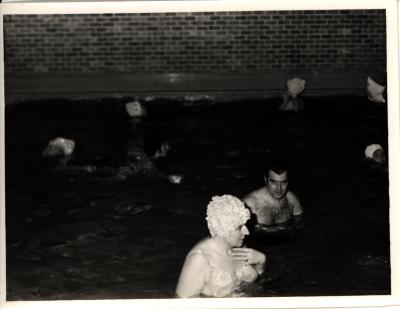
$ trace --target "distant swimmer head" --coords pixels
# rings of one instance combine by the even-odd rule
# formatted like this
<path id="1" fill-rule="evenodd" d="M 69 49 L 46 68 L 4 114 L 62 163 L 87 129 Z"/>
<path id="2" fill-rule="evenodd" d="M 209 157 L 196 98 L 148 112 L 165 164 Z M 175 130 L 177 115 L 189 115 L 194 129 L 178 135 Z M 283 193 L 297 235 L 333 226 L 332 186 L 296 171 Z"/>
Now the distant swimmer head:
<path id="1" fill-rule="evenodd" d="M 368 146 L 367 146 L 365 150 L 365 155 L 367 159 L 372 160 L 378 163 L 385 163 L 386 161 L 386 155 L 384 150 L 380 144 L 372 144 Z"/>

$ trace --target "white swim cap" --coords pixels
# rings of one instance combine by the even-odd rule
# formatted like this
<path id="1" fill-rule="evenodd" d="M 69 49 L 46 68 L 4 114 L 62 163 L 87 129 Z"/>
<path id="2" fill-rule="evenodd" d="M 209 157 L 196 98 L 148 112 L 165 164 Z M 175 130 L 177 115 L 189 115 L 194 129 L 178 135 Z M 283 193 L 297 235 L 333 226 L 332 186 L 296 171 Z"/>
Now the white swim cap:
<path id="1" fill-rule="evenodd" d="M 226 237 L 237 228 L 241 225 L 245 224 L 250 218 L 250 213 L 241 200 L 231 195 L 225 195 L 221 196 L 214 196 L 210 202 L 207 207 L 207 215 L 206 219 L 211 236 L 215 236 Z"/>
<path id="2" fill-rule="evenodd" d="M 382 146 L 379 144 L 372 144 L 368 146 L 367 146 L 365 150 L 365 154 L 366 158 L 372 159 L 373 155 L 376 150 L 381 149 L 383 150 Z"/>

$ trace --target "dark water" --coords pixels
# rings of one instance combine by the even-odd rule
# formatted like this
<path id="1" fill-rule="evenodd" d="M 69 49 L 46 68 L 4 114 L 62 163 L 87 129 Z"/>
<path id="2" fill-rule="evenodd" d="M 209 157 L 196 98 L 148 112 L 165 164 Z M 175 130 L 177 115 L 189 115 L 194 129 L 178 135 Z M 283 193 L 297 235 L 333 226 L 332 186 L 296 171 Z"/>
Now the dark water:
<path id="1" fill-rule="evenodd" d="M 47 101 L 26 102 L 6 107 L 5 113 L 7 270 L 7 300 L 137 298 L 174 298 L 174 290 L 185 255 L 196 242 L 207 234 L 205 218 L 206 205 L 213 195 L 229 193 L 240 197 L 263 185 L 262 170 L 272 156 L 283 156 L 290 164 L 290 187 L 299 197 L 305 211 L 304 229 L 290 234 L 260 238 L 250 237 L 247 244 L 265 252 L 267 256 L 267 269 L 261 281 L 262 289 L 254 296 L 390 295 L 389 205 L 387 172 L 372 170 L 363 162 L 365 145 L 378 142 L 387 149 L 387 106 L 377 106 L 360 97 L 305 98 L 305 111 L 299 114 L 275 112 L 282 99 L 263 99 L 224 103 L 205 102 L 188 105 L 179 100 L 155 100 L 146 104 L 149 116 L 143 123 L 132 124 L 125 112 L 123 99 L 107 99 L 89 102 Z M 119 172 L 126 164 L 126 153 L 130 146 L 141 147 L 150 157 L 163 141 L 172 147 L 165 158 L 151 159 L 154 168 L 133 175 Z M 75 154 L 65 168 L 50 168 L 41 158 L 48 141 L 58 136 L 73 139 L 76 143 Z M 172 174 L 183 175 L 181 184 L 173 184 L 165 177 Z"/>

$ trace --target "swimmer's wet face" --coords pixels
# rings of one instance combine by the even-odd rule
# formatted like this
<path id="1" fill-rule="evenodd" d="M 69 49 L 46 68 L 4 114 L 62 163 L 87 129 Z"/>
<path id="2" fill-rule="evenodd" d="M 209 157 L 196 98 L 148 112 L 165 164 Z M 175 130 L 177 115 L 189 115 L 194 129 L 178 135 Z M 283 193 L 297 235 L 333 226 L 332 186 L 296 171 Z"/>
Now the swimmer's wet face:
<path id="1" fill-rule="evenodd" d="M 382 164 L 386 163 L 386 158 L 385 151 L 382 149 L 377 149 L 373 154 L 372 159 L 376 162 Z"/>
<path id="2" fill-rule="evenodd" d="M 286 194 L 288 190 L 288 175 L 286 171 L 281 174 L 278 174 L 272 171 L 269 171 L 268 175 L 268 179 L 266 181 L 266 186 L 268 191 L 274 199 L 282 199 Z"/>
<path id="3" fill-rule="evenodd" d="M 228 235 L 225 239 L 230 246 L 233 247 L 241 247 L 243 246 L 244 238 L 248 235 L 250 234 L 248 229 L 247 229 L 246 225 L 243 224 L 238 227 Z"/>

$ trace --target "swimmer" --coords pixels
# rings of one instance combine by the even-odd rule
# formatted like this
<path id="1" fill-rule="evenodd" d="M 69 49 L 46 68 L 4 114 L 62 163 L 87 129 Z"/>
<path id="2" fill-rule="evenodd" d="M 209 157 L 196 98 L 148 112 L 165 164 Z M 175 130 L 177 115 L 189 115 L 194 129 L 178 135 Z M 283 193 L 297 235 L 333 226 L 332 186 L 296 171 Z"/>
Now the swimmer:
<path id="1" fill-rule="evenodd" d="M 75 144 L 74 140 L 58 137 L 49 142 L 46 149 L 42 153 L 43 158 L 46 159 L 47 163 L 51 166 L 60 167 L 66 167 L 72 156 L 74 152 Z"/>
<path id="2" fill-rule="evenodd" d="M 283 96 L 284 101 L 278 109 L 280 111 L 292 111 L 299 112 L 303 110 L 304 108 L 304 104 L 301 98 L 299 98 L 299 95 L 304 91 L 306 82 L 302 79 L 298 78 L 294 78 L 289 80 L 286 82 L 286 91 Z"/>
<path id="3" fill-rule="evenodd" d="M 367 162 L 372 168 L 379 169 L 387 171 L 387 160 L 385 151 L 381 145 L 379 144 L 372 144 L 368 146 L 367 146 L 365 150 L 365 155 Z"/>
<path id="4" fill-rule="evenodd" d="M 256 223 L 254 228 L 255 232 L 275 232 L 290 229 L 298 226 L 302 218 L 303 210 L 298 199 L 294 193 L 288 190 L 288 172 L 287 168 L 279 163 L 274 163 L 271 167 L 267 169 L 264 175 L 265 185 L 261 188 L 252 192 L 243 198 L 243 202 L 250 208 L 251 212 L 255 215 Z"/>
<path id="5" fill-rule="evenodd" d="M 244 296 L 244 288 L 249 284 L 251 284 L 263 273 L 266 259 L 265 254 L 252 248 L 248 248 L 243 245 L 245 237 L 249 234 L 246 224 L 250 217 L 250 212 L 239 199 L 231 195 L 225 195 L 221 196 L 214 196 L 207 207 L 207 215 L 206 220 L 211 237 L 205 238 L 192 248 L 188 254 L 181 272 L 176 290 L 176 295 L 181 298 L 192 297 L 231 297 Z"/>

